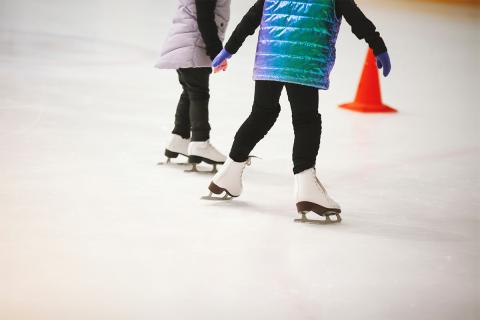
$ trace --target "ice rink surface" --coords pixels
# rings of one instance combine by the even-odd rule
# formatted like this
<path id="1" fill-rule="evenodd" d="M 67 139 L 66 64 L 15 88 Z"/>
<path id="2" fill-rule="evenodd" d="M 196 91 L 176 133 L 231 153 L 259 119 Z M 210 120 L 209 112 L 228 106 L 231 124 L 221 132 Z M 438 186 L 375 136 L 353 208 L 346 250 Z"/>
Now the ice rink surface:
<path id="1" fill-rule="evenodd" d="M 275 127 L 253 152 L 262 158 L 246 170 L 244 196 L 228 203 L 203 202 L 210 176 L 185 174 L 181 169 L 158 167 L 171 126 L 179 91 L 175 72 L 153 69 L 174 12 L 176 1 L 48 0 L 0 0 L 0 318 L 7 320 L 68 320 L 299 319 L 480 319 L 479 228 L 480 199 L 479 84 L 479 9 L 422 3 L 408 7 L 401 1 L 357 1 L 375 23 L 387 42 L 393 63 L 393 74 L 382 82 L 385 102 L 398 109 L 399 114 L 365 115 L 339 109 L 335 106 L 353 99 L 367 46 L 356 39 L 344 23 L 338 45 L 338 60 L 332 76 L 332 89 L 321 94 L 320 111 L 323 115 L 324 131 L 317 167 L 320 178 L 334 198 L 342 204 L 344 223 L 333 226 L 298 225 L 292 222 L 296 216 L 290 158 L 293 139 L 288 101 L 282 97 L 282 113 Z M 212 77 L 212 142 L 227 153 L 237 128 L 250 112 L 253 94 L 252 70 L 256 36 L 250 38 L 232 61 L 228 72 Z M 233 0 L 230 33 L 253 1 Z"/>

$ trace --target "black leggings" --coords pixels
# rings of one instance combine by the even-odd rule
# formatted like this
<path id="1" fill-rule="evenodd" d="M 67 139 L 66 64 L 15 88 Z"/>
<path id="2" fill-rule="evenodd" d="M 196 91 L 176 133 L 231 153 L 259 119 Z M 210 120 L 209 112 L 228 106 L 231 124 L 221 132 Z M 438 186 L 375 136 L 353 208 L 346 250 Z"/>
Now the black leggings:
<path id="1" fill-rule="evenodd" d="M 209 117 L 209 101 L 210 97 L 209 88 L 209 79 L 211 72 L 211 68 L 188 68 L 177 70 L 179 81 L 182 86 L 183 90 L 178 103 L 175 118 L 175 126 L 172 133 L 177 134 L 186 139 L 191 137 L 193 141 L 205 141 L 209 139 L 210 130 Z"/>
<path id="2" fill-rule="evenodd" d="M 253 107 L 250 115 L 237 132 L 230 154 L 230 158 L 237 162 L 243 162 L 247 160 L 251 152 L 256 145 L 268 132 L 273 126 L 280 112 L 280 106 L 279 101 L 283 89 L 285 86 L 292 111 L 292 120 L 295 136 L 293 151 L 293 155 L 294 173 L 296 174 L 311 168 L 315 166 L 316 158 L 318 153 L 322 128 L 321 116 L 318 112 L 319 96 L 318 89 L 306 86 L 272 81 L 256 81 Z"/>

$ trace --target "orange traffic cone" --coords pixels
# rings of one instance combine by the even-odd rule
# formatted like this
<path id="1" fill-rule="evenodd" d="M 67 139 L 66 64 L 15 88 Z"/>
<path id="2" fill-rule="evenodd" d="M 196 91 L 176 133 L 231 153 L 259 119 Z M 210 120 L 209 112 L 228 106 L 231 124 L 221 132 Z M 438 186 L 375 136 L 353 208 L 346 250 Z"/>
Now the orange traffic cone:
<path id="1" fill-rule="evenodd" d="M 340 105 L 341 108 L 343 108 L 359 112 L 370 113 L 377 113 L 396 112 L 398 111 L 382 103 L 379 75 L 378 69 L 376 63 L 376 59 L 372 50 L 369 49 L 360 82 L 354 102 Z"/>

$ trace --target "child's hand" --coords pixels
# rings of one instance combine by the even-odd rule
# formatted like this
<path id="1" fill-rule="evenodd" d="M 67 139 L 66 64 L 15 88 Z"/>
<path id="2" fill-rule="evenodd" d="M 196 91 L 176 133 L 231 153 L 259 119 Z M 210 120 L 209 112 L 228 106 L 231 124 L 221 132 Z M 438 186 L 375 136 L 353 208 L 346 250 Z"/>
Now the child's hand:
<path id="1" fill-rule="evenodd" d="M 219 65 L 220 66 L 214 67 L 214 73 L 217 73 L 221 71 L 226 71 L 228 67 L 228 62 L 229 61 L 225 60 Z"/>
<path id="2" fill-rule="evenodd" d="M 216 73 L 223 70 L 224 71 L 226 71 L 228 64 L 227 60 L 231 58 L 232 56 L 226 49 L 222 49 L 222 50 L 213 61 L 212 64 L 215 73 Z"/>
<path id="3" fill-rule="evenodd" d="M 384 68 L 383 69 L 383 74 L 386 78 L 388 76 L 391 70 L 391 63 L 390 58 L 388 52 L 384 52 L 376 56 L 377 63 L 377 67 L 380 69 Z"/>

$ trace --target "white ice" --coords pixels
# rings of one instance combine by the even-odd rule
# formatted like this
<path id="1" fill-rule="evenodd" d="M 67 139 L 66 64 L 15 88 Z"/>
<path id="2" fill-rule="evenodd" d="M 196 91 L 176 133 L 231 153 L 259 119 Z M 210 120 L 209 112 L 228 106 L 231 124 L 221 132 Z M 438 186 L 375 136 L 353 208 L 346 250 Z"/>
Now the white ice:
<path id="1" fill-rule="evenodd" d="M 382 82 L 385 102 L 401 111 L 397 114 L 367 115 L 341 110 L 336 105 L 353 99 L 367 46 L 352 35 L 346 23 L 342 28 L 331 90 L 321 94 L 320 110 L 325 124 L 317 169 L 330 194 L 343 205 L 343 223 L 332 227 L 293 224 L 296 217 L 291 168 L 292 131 L 288 101 L 283 97 L 281 119 L 253 153 L 261 157 L 246 171 L 244 196 L 229 203 L 213 203 L 199 200 L 206 193 L 210 176 L 186 174 L 179 169 L 158 167 L 171 126 L 179 91 L 175 71 L 160 71 L 153 68 L 174 11 L 176 1 L 50 0 L 1 0 L 0 5 L 0 318 L 5 320 L 240 319 L 480 319 L 479 228 L 480 197 L 479 86 L 479 8 L 394 1 L 357 1 L 382 32 L 393 60 L 393 74 Z M 253 88 L 251 76 L 256 36 L 250 38 L 233 59 L 228 72 L 212 77 L 212 141 L 227 153 L 236 130 L 251 110 Z M 253 1 L 233 0 L 230 32 Z"/>

